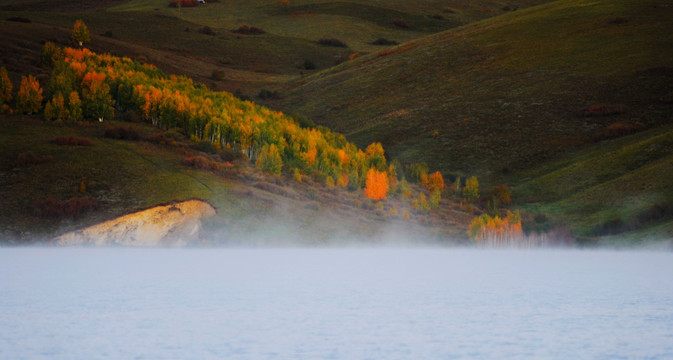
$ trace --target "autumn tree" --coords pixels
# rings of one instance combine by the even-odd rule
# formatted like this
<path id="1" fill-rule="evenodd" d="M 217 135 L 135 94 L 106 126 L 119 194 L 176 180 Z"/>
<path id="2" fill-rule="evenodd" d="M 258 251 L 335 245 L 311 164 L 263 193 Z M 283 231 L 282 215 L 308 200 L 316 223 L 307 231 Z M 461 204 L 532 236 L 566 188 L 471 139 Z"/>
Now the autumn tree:
<path id="1" fill-rule="evenodd" d="M 435 190 L 430 193 L 429 200 L 429 205 L 431 209 L 437 209 L 441 200 L 441 191 L 439 190 Z"/>
<path id="2" fill-rule="evenodd" d="M 67 110 L 64 97 L 61 93 L 58 93 L 52 97 L 52 99 L 45 105 L 44 112 L 44 116 L 46 120 L 54 120 L 52 119 L 60 120 L 64 120 L 69 118 L 69 114 Z"/>
<path id="3" fill-rule="evenodd" d="M 429 193 L 434 193 L 432 192 L 438 191 L 440 192 L 444 190 L 445 186 L 444 180 L 442 174 L 438 171 L 436 171 L 436 172 L 430 175 L 425 185 L 426 185 L 427 188 Z"/>
<path id="4" fill-rule="evenodd" d="M 264 145 L 261 150 L 260 154 L 256 161 L 255 165 L 261 170 L 270 174 L 278 176 L 281 174 L 282 164 L 282 160 L 278 149 L 274 143 L 269 145 Z"/>
<path id="5" fill-rule="evenodd" d="M 508 186 L 509 185 L 504 184 L 500 185 L 494 186 L 493 191 L 493 195 L 494 199 L 498 201 L 500 204 L 507 205 L 511 203 L 511 192 Z"/>
<path id="6" fill-rule="evenodd" d="M 383 148 L 381 143 L 376 142 L 371 144 L 365 149 L 365 153 L 367 160 L 367 164 L 366 164 L 369 168 L 373 167 L 380 171 L 385 171 L 386 167 L 386 161 Z"/>
<path id="7" fill-rule="evenodd" d="M 12 101 L 12 94 L 13 84 L 9 78 L 8 73 L 5 67 L 1 67 L 0 70 L 0 112 L 5 112 L 7 104 Z"/>
<path id="8" fill-rule="evenodd" d="M 46 42 L 41 51 L 40 58 L 40 65 L 50 68 L 54 66 L 58 61 L 59 59 L 63 57 L 63 50 L 52 42 Z"/>
<path id="9" fill-rule="evenodd" d="M 83 111 L 85 117 L 96 119 L 102 121 L 107 118 L 113 118 L 114 116 L 113 100 L 109 93 L 110 87 L 105 82 L 106 74 L 93 71 L 85 74 L 82 83 Z"/>
<path id="10" fill-rule="evenodd" d="M 518 211 L 513 212 L 508 211 L 506 217 L 502 218 L 498 216 L 491 217 L 489 214 L 483 214 L 473 220 L 468 231 L 471 240 L 477 244 L 484 246 L 508 246 L 517 245 L 523 237 L 521 217 Z"/>
<path id="11" fill-rule="evenodd" d="M 69 96 L 68 103 L 68 119 L 74 121 L 79 121 L 83 119 L 83 115 L 81 101 L 79 95 L 76 91 L 72 91 Z"/>
<path id="12" fill-rule="evenodd" d="M 424 193 L 420 193 L 418 199 L 415 199 L 412 204 L 415 208 L 419 210 L 424 212 L 428 212 L 430 209 L 430 205 L 427 200 L 427 198 Z"/>
<path id="13" fill-rule="evenodd" d="M 367 197 L 377 201 L 386 199 L 389 188 L 387 172 L 383 171 L 379 171 L 374 168 L 376 167 L 371 167 L 367 174 L 366 181 L 366 185 L 364 190 Z"/>
<path id="14" fill-rule="evenodd" d="M 479 193 L 479 183 L 477 177 L 473 176 L 465 180 L 465 185 L 462 192 L 464 198 L 470 201 L 474 201 L 478 200 L 480 196 Z"/>
<path id="15" fill-rule="evenodd" d="M 21 83 L 16 100 L 16 106 L 18 112 L 31 114 L 37 112 L 42 108 L 43 92 L 36 78 L 29 74 L 28 77 L 22 75 Z"/>
<path id="16" fill-rule="evenodd" d="M 88 28 L 85 23 L 81 20 L 77 20 L 73 27 L 72 38 L 78 43 L 81 48 L 84 42 L 89 42 L 90 40 L 89 32 Z"/>

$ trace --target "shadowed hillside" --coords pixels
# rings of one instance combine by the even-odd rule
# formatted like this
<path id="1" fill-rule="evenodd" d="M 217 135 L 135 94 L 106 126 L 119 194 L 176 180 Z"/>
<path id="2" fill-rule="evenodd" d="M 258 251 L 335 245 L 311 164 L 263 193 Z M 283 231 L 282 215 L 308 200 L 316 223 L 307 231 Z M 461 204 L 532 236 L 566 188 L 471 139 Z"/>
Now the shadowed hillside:
<path id="1" fill-rule="evenodd" d="M 554 158 L 568 150 L 588 145 L 599 131 L 616 122 L 650 128 L 670 121 L 671 105 L 659 100 L 672 91 L 673 75 L 673 7 L 663 6 L 657 1 L 593 1 L 564 0 L 515 12 L 403 44 L 395 48 L 366 56 L 298 82 L 288 89 L 286 98 L 278 103 L 287 111 L 299 113 L 343 133 L 359 144 L 380 140 L 393 156 L 405 161 L 420 160 L 447 172 L 474 173 L 497 179 L 509 171 L 527 168 Z M 594 105 L 606 105 L 610 110 L 597 109 L 595 114 L 582 111 Z"/>

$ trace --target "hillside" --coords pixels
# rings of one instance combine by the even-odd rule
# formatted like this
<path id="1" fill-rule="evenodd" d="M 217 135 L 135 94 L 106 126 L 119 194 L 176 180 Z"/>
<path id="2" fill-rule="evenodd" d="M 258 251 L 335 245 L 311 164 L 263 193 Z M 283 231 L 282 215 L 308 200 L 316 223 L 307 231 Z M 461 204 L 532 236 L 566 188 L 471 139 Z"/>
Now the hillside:
<path id="1" fill-rule="evenodd" d="M 594 134 L 614 123 L 634 124 L 640 122 L 648 129 L 670 121 L 671 105 L 659 100 L 673 92 L 673 25 L 670 21 L 673 9 L 656 1 L 596 1 L 562 0 L 499 16 L 402 44 L 395 48 L 362 57 L 291 84 L 283 93 L 285 98 L 274 104 L 289 112 L 299 113 L 344 134 L 359 144 L 380 140 L 393 156 L 405 161 L 421 160 L 448 173 L 480 174 L 497 180 L 508 172 L 535 166 L 564 152 L 590 144 Z M 605 116 L 581 116 L 582 110 L 593 105 L 605 105 L 616 110 Z"/>
<path id="2" fill-rule="evenodd" d="M 300 182 L 284 177 L 267 176 L 241 161 L 228 165 L 218 156 L 200 152 L 184 139 L 159 143 L 156 139 L 164 132 L 150 125 L 112 122 L 84 124 L 46 123 L 39 118 L 28 116 L 0 116 L 0 209 L 0 242 L 7 243 L 44 241 L 54 236 L 150 207 L 188 199 L 205 199 L 217 209 L 217 215 L 206 222 L 201 241 L 206 243 L 252 245 L 263 242 L 278 245 L 297 244 L 344 243 L 358 238 L 371 244 L 398 239 L 407 234 L 406 241 L 466 241 L 466 229 L 472 216 L 450 201 L 443 201 L 439 210 L 430 215 L 417 211 L 405 200 L 391 198 L 378 207 L 359 193 L 315 183 L 309 179 Z M 51 211 L 45 206 L 57 201 L 63 202 L 74 198 L 95 199 L 95 206 L 78 214 Z M 198 169 L 184 164 L 185 157 L 201 154 L 223 165 L 219 170 Z M 106 129 L 118 126 L 135 129 L 140 137 L 136 140 L 121 140 L 105 137 Z M 68 146 L 55 144 L 53 139 L 69 136 L 91 141 L 91 146 Z M 409 219 L 402 218 L 403 212 L 409 212 Z"/>
<path id="3" fill-rule="evenodd" d="M 387 45 L 372 45 L 374 41 L 381 38 L 400 43 L 515 9 L 542 3 L 547 0 L 504 1 L 500 0 L 484 0 L 477 4 L 468 0 L 436 0 L 424 2 L 422 6 L 402 0 L 382 1 L 359 0 L 346 2 L 305 0 L 292 1 L 288 6 L 278 1 L 215 0 L 198 7 L 170 8 L 168 0 L 83 0 L 79 1 L 1 0 L 0 5 L 0 18 L 30 21 L 3 21 L 0 42 L 9 49 L 3 60 L 19 71 L 25 61 L 32 61 L 45 39 L 64 46 L 73 45 L 69 37 L 72 24 L 76 19 L 83 19 L 90 27 L 93 40 L 90 46 L 95 51 L 133 57 L 144 57 L 167 72 L 186 75 L 213 88 L 233 92 L 237 90 L 250 96 L 257 95 L 261 89 L 278 89 L 287 81 L 325 69 L 345 61 L 354 53 L 367 54 L 391 47 Z M 231 32 L 244 25 L 261 29 L 265 34 L 249 35 Z M 317 43 L 321 38 L 338 39 L 347 47 L 324 46 Z M 223 72 L 224 76 L 218 80 L 211 79 L 214 69 Z M 393 25 L 395 19 L 403 19 L 410 28 Z M 303 67 L 307 59 L 314 65 L 315 70 Z"/>
<path id="4" fill-rule="evenodd" d="M 670 214 L 673 201 L 669 133 L 667 125 L 673 123 L 673 8 L 656 1 L 593 1 L 563 0 L 495 17 L 399 45 L 395 49 L 365 56 L 289 85 L 283 92 L 285 97 L 273 104 L 288 112 L 299 113 L 343 133 L 358 144 L 380 140 L 391 155 L 403 161 L 424 161 L 451 177 L 476 174 L 487 184 L 507 183 L 514 187 L 514 199 L 528 211 L 529 224 L 539 220 L 539 227 L 562 224 L 586 242 L 602 237 L 614 239 L 670 238 L 673 233 Z"/>

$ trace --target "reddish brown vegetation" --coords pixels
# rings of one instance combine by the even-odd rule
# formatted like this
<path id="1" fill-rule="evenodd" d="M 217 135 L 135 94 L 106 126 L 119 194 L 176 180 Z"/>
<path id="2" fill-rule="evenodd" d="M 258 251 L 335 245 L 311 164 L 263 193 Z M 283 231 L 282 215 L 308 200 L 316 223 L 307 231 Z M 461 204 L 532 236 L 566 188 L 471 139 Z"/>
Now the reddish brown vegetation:
<path id="1" fill-rule="evenodd" d="M 618 115 L 626 113 L 627 109 L 624 105 L 612 105 L 601 104 L 597 105 L 593 105 L 583 108 L 578 111 L 577 115 L 581 117 L 597 117 Z"/>
<path id="2" fill-rule="evenodd" d="M 401 18 L 396 18 L 398 19 L 393 20 L 393 24 L 398 27 L 402 28 L 407 29 L 411 27 L 405 20 Z"/>
<path id="3" fill-rule="evenodd" d="M 509 185 L 503 184 L 502 185 L 498 185 L 494 186 L 493 191 L 493 198 L 497 200 L 500 204 L 507 205 L 511 203 L 511 191 L 508 186 Z"/>
<path id="4" fill-rule="evenodd" d="M 62 137 L 58 137 L 52 140 L 51 142 L 58 145 L 81 146 L 91 146 L 94 144 L 88 139 L 84 138 L 80 138 L 73 136 L 66 136 Z"/>
<path id="5" fill-rule="evenodd" d="M 202 156 L 191 156 L 186 158 L 183 162 L 184 165 L 197 169 L 206 170 L 219 170 L 222 168 L 222 164 L 218 163 L 207 158 Z"/>
<path id="6" fill-rule="evenodd" d="M 178 6 L 183 7 L 194 7 L 198 5 L 198 2 L 195 0 L 171 0 L 168 6 L 173 8 L 177 8 Z"/>
<path id="7" fill-rule="evenodd" d="M 592 141 L 596 142 L 609 139 L 612 139 L 624 136 L 640 131 L 644 130 L 645 127 L 644 124 L 638 122 L 634 124 L 616 123 L 612 124 L 607 127 L 597 131 L 592 137 Z"/>
<path id="8" fill-rule="evenodd" d="M 69 217 L 76 217 L 84 213 L 95 209 L 99 206 L 99 202 L 94 198 L 84 196 L 86 197 L 74 197 L 67 200 L 59 201 L 52 198 L 49 198 L 39 202 L 34 205 L 34 212 L 36 216 L 60 218 Z"/>
<path id="9" fill-rule="evenodd" d="M 49 162 L 53 161 L 53 156 L 42 156 L 36 155 L 31 152 L 23 152 L 25 153 L 20 153 L 14 161 L 10 163 L 10 168 L 17 168 L 40 164 Z"/>
<path id="10" fill-rule="evenodd" d="M 378 52 L 378 56 L 380 57 L 398 53 L 406 51 L 412 49 L 416 47 L 415 45 L 408 45 L 404 46 L 398 47 L 388 50 L 385 50 Z"/>

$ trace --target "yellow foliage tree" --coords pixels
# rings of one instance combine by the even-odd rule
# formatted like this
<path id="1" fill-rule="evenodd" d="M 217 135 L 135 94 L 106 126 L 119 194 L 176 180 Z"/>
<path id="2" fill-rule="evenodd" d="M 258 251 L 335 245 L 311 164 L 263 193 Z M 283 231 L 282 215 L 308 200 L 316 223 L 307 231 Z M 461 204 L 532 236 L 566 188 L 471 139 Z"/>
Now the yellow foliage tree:
<path id="1" fill-rule="evenodd" d="M 480 245 L 491 246 L 506 246 L 515 245 L 523 238 L 523 234 L 520 214 L 516 211 L 514 212 L 508 211 L 505 219 L 498 216 L 492 217 L 487 214 L 474 218 L 470 226 L 468 233 L 472 241 Z"/>
<path id="2" fill-rule="evenodd" d="M 478 180 L 474 175 L 465 181 L 465 185 L 462 191 L 463 197 L 470 201 L 474 201 L 478 200 L 480 196 L 479 193 L 479 184 Z"/>
<path id="3" fill-rule="evenodd" d="M 263 171 L 273 175 L 279 176 L 281 174 L 282 164 L 282 160 L 278 149 L 274 143 L 269 145 L 264 145 L 257 160 L 255 164 L 259 168 Z"/>
<path id="4" fill-rule="evenodd" d="M 386 199 L 389 187 L 388 182 L 388 177 L 385 171 L 381 172 L 372 167 L 367 174 L 366 181 L 366 185 L 364 190 L 367 197 L 376 201 L 382 200 Z"/>

